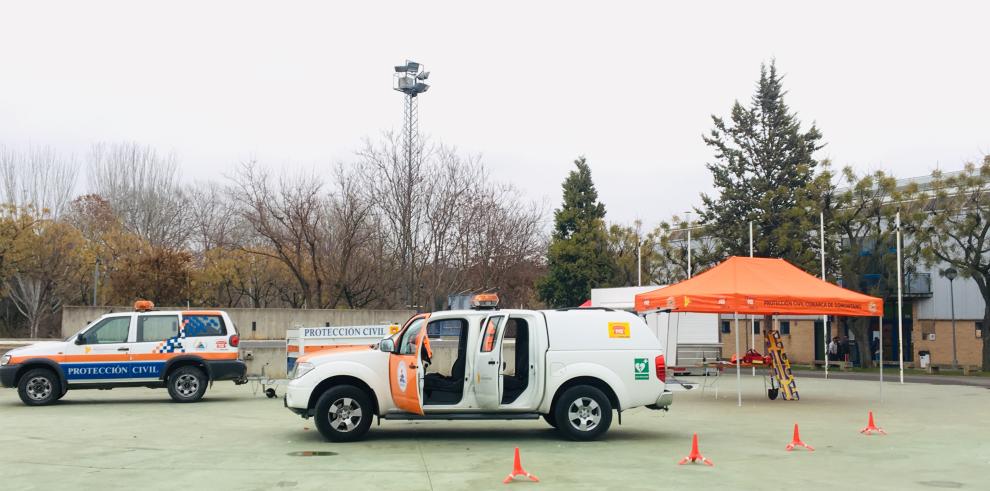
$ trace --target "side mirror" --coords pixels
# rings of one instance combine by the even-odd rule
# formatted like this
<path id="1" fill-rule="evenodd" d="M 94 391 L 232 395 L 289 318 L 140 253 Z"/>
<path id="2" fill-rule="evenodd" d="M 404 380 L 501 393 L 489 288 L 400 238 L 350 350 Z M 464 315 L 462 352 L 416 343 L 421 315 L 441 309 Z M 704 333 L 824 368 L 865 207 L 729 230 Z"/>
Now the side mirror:
<path id="1" fill-rule="evenodd" d="M 81 345 L 85 344 L 85 340 L 84 335 L 80 334 L 75 338 L 75 339 L 74 343 L 77 345 Z"/>
<path id="2" fill-rule="evenodd" d="M 379 347 L 380 351 L 390 353 L 394 352 L 395 344 L 394 340 L 390 338 L 385 338 L 380 342 Z"/>

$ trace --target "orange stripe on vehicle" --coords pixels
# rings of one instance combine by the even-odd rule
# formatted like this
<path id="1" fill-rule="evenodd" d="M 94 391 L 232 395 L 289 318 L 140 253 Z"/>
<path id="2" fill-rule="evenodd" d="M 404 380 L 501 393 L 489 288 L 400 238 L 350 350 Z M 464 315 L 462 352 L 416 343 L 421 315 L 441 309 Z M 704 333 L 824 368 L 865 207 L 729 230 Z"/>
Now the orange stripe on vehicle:
<path id="1" fill-rule="evenodd" d="M 345 352 L 354 351 L 360 351 L 371 350 L 370 345 L 336 345 L 338 346 L 333 346 L 328 350 L 322 350 L 325 351 Z M 307 353 L 299 357 L 296 361 L 297 363 L 307 361 L 312 357 L 314 357 L 324 353 L 320 352 L 309 352 L 309 346 L 307 346 Z"/>
<path id="2" fill-rule="evenodd" d="M 157 361 L 166 360 L 180 356 L 194 356 L 208 360 L 234 360 L 239 355 L 235 352 L 225 353 L 203 353 L 193 352 L 191 353 L 145 353 L 123 354 L 90 354 L 68 355 L 40 355 L 12 357 L 9 364 L 18 364 L 34 359 L 47 359 L 59 363 L 90 362 L 116 362 L 139 361 Z"/>
<path id="3" fill-rule="evenodd" d="M 61 362 L 64 361 L 64 355 L 32 355 L 30 356 L 12 356 L 9 362 L 10 365 L 21 363 L 31 359 L 46 359 L 57 362 Z"/>
<path id="4" fill-rule="evenodd" d="M 309 353 L 323 350 L 347 348 L 353 349 L 355 347 L 366 347 L 372 344 L 371 343 L 363 344 L 351 344 L 329 345 L 306 345 L 305 348 L 307 354 Z M 287 352 L 299 352 L 300 350 L 299 346 L 295 345 L 287 345 Z"/>

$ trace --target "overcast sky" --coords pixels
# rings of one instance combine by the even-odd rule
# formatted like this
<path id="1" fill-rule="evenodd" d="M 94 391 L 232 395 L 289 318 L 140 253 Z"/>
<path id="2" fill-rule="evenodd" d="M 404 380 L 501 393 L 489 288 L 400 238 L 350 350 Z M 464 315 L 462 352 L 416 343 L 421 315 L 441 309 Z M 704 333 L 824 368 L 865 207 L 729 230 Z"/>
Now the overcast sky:
<path id="1" fill-rule="evenodd" d="M 561 182 L 579 154 L 587 157 L 610 221 L 642 219 L 648 226 L 699 203 L 698 194 L 711 188 L 706 164 L 712 155 L 700 137 L 711 128 L 710 114 L 727 116 L 734 99 L 749 102 L 762 62 L 775 57 L 789 93 L 786 100 L 807 126 L 816 121 L 828 145 L 819 156 L 863 170 L 887 169 L 902 177 L 926 174 L 936 167 L 954 170 L 990 151 L 990 48 L 988 2 L 728 2 L 463 2 L 267 2 L 3 2 L 0 6 L 0 144 L 49 144 L 83 157 L 92 142 L 136 141 L 177 153 L 187 180 L 222 179 L 242 160 L 254 157 L 270 166 L 324 170 L 333 162 L 350 162 L 363 139 L 401 125 L 401 94 L 392 91 L 392 66 L 410 58 L 428 66 L 432 88 L 420 101 L 422 133 L 482 157 L 494 175 L 557 207 Z"/>

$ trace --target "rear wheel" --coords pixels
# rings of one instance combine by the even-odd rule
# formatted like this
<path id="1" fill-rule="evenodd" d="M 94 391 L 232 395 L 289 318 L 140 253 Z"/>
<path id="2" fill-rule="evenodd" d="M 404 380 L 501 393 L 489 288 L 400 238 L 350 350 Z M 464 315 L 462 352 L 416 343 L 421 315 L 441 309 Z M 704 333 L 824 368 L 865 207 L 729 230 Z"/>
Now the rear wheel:
<path id="1" fill-rule="evenodd" d="M 550 413 L 546 414 L 543 414 L 542 416 L 546 423 L 547 423 L 554 428 L 558 428 L 558 426 L 553 414 L 554 413 Z"/>
<path id="2" fill-rule="evenodd" d="M 56 375 L 51 369 L 45 368 L 37 368 L 30 370 L 19 379 L 18 386 L 18 393 L 21 399 L 26 405 L 33 406 L 39 406 L 52 404 L 58 400 L 63 393 L 60 381 Z"/>
<path id="3" fill-rule="evenodd" d="M 599 437 L 607 431 L 610 425 L 612 417 L 612 406 L 607 396 L 600 390 L 592 386 L 580 385 L 568 389 L 561 395 L 556 404 L 554 411 L 554 417 L 559 431 L 572 440 L 583 441 L 593 440 Z"/>
<path id="4" fill-rule="evenodd" d="M 168 375 L 167 386 L 170 397 L 176 402 L 185 403 L 195 402 L 200 400 L 206 392 L 208 381 L 206 374 L 199 367 L 193 366 L 183 366 L 174 370 Z"/>
<path id="5" fill-rule="evenodd" d="M 316 405 L 314 420 L 318 430 L 327 439 L 334 442 L 346 442 L 355 441 L 363 437 L 370 427 L 373 416 L 373 407 L 367 394 L 359 388 L 349 385 L 339 385 L 328 390 L 321 396 Z"/>

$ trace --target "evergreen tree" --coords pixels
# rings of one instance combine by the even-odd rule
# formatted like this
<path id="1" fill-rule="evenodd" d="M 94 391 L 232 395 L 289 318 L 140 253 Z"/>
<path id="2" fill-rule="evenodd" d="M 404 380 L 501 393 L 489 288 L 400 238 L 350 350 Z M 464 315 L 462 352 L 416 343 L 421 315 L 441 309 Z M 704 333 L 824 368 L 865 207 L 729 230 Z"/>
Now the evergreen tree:
<path id="1" fill-rule="evenodd" d="M 769 66 L 761 65 L 761 77 L 749 108 L 745 108 L 737 100 L 732 109 L 729 123 L 713 115 L 714 128 L 703 141 L 715 150 L 715 160 L 707 165 L 712 174 L 717 197 L 702 194 L 703 208 L 699 211 L 701 223 L 716 240 L 723 256 L 749 254 L 749 221 L 754 221 L 754 252 L 755 256 L 784 258 L 808 270 L 815 271 L 821 268 L 815 261 L 818 249 L 817 224 L 822 205 L 821 191 L 825 186 L 815 184 L 817 162 L 812 154 L 824 146 L 820 142 L 822 136 L 814 124 L 806 133 L 801 131 L 800 122 L 784 102 L 784 91 L 775 65 L 773 61 Z"/>
<path id="2" fill-rule="evenodd" d="M 608 236 L 604 222 L 605 212 L 604 205 L 598 201 L 598 196 L 591 177 L 591 171 L 583 156 L 575 160 L 576 170 L 571 171 L 563 183 L 563 202 L 561 207 L 555 211 L 555 225 L 548 253 L 548 270 L 546 276 L 537 284 L 540 297 L 550 307 L 565 307 L 578 306 L 589 297 L 591 288 L 602 286 L 608 282 L 615 272 L 614 260 L 608 250 Z"/>

